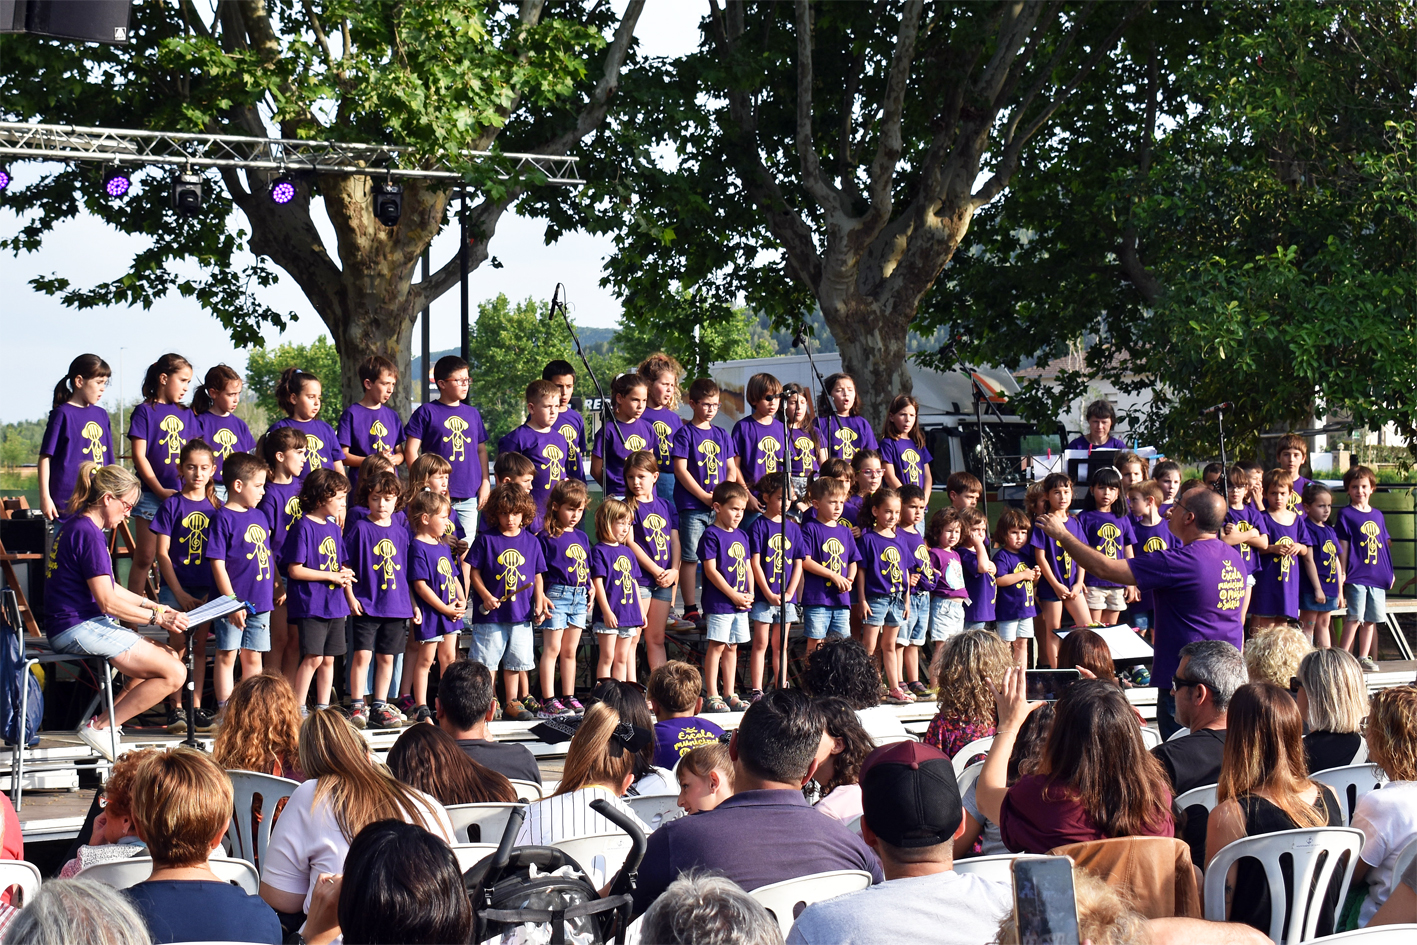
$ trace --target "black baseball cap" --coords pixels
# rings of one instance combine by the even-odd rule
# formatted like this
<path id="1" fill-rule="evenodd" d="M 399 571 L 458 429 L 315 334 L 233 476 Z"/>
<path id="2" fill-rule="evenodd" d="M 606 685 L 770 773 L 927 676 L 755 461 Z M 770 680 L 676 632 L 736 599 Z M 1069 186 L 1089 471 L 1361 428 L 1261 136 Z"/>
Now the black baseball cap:
<path id="1" fill-rule="evenodd" d="M 961 798 L 951 759 L 934 747 L 912 741 L 900 741 L 873 750 L 863 762 L 860 776 L 864 820 L 873 833 L 890 846 L 905 848 L 927 847 L 950 842 L 964 819 Z"/>

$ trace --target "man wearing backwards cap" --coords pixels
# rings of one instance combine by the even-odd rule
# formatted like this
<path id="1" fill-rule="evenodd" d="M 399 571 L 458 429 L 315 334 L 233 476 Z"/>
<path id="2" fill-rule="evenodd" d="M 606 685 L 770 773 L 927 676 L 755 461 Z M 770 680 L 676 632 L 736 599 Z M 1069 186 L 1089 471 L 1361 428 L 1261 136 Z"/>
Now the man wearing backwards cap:
<path id="1" fill-rule="evenodd" d="M 1013 908 L 1011 887 L 953 871 L 952 841 L 962 833 L 964 809 L 950 758 L 933 747 L 907 740 L 877 748 L 863 762 L 860 778 L 863 810 L 861 837 L 879 856 L 886 880 L 865 890 L 808 906 L 795 923 L 787 941 L 803 945 L 873 941 L 975 945 L 995 938 L 1001 918 Z"/>

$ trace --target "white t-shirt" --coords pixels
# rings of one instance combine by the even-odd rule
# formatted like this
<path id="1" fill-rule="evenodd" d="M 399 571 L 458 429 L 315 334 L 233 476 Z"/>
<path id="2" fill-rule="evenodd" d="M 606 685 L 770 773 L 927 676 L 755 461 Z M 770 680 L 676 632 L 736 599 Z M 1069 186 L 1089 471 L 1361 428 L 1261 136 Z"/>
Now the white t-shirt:
<path id="1" fill-rule="evenodd" d="M 632 785 L 632 792 L 637 796 L 646 796 L 675 795 L 679 794 L 679 788 L 676 777 L 670 770 L 656 766 Z"/>
<path id="2" fill-rule="evenodd" d="M 1367 875 L 1368 892 L 1360 912 L 1359 927 L 1364 927 L 1390 895 L 1399 878 L 1392 874 L 1396 859 L 1403 849 L 1417 837 L 1417 781 L 1393 781 L 1359 799 L 1352 818 L 1352 827 L 1363 832 L 1366 839 L 1359 856 L 1371 867 Z"/>
<path id="3" fill-rule="evenodd" d="M 787 939 L 788 945 L 836 945 L 847 942 L 908 942 L 912 945 L 974 945 L 995 940 L 1001 918 L 1012 909 L 1012 891 L 1009 886 L 951 870 L 936 874 L 890 880 L 859 891 L 808 906 L 797 919 Z"/>
<path id="4" fill-rule="evenodd" d="M 327 793 L 316 806 L 315 797 L 318 782 L 312 778 L 295 789 L 273 828 L 262 871 L 262 881 L 281 891 L 305 894 L 304 908 L 308 913 L 311 893 L 321 873 L 342 874 L 350 842 L 341 832 Z M 428 805 L 434 816 L 433 823 L 426 823 L 421 810 L 406 818 L 409 823 L 420 824 L 450 844 L 455 842 L 453 828 L 444 808 L 431 796 L 415 791 Z"/>
<path id="5" fill-rule="evenodd" d="M 905 727 L 891 706 L 881 705 L 866 709 L 856 710 L 858 719 L 868 735 L 874 739 L 885 736 L 894 736 L 907 734 Z"/>
<path id="6" fill-rule="evenodd" d="M 643 823 L 629 806 L 603 786 L 594 785 L 562 795 L 555 795 L 530 804 L 516 841 L 516 845 L 549 845 L 563 840 L 606 833 L 621 833 L 619 828 L 589 806 L 593 800 L 604 799 L 636 821 L 647 835 L 652 829 Z"/>

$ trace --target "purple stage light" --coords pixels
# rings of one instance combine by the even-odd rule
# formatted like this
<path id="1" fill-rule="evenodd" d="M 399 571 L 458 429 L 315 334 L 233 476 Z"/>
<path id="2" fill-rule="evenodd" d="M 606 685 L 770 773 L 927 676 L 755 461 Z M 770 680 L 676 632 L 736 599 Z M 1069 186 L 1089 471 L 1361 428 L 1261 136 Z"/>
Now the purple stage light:
<path id="1" fill-rule="evenodd" d="M 296 195 L 294 184 L 287 178 L 282 177 L 275 180 L 272 184 L 270 190 L 270 196 L 273 202 L 279 205 L 285 205 L 292 201 Z"/>
<path id="2" fill-rule="evenodd" d="M 5 169 L 0 168 L 0 191 L 4 191 L 8 186 L 11 181 L 11 177 Z"/>
<path id="3" fill-rule="evenodd" d="M 131 179 L 126 173 L 118 169 L 114 169 L 105 174 L 104 185 L 107 195 L 113 198 L 124 197 L 131 188 Z"/>

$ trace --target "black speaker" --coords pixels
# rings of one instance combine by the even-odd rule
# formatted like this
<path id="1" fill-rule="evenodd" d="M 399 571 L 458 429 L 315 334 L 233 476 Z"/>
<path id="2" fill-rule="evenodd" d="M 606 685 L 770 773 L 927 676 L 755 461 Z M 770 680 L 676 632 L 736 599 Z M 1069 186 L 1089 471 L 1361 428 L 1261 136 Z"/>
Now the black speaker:
<path id="1" fill-rule="evenodd" d="M 0 32 L 22 32 L 54 38 L 114 44 L 127 44 L 129 37 L 129 19 L 132 0 L 0 0 Z"/>
<path id="2" fill-rule="evenodd" d="M 44 555 L 46 551 L 47 524 L 43 518 L 38 516 L 31 518 L 0 519 L 0 541 L 11 554 L 30 553 Z M 42 558 L 34 561 L 19 562 L 14 565 L 17 577 L 24 585 L 23 590 L 36 619 L 43 623 L 45 563 Z"/>
<path id="3" fill-rule="evenodd" d="M 25 20 L 27 5 L 26 0 L 0 0 L 0 33 L 19 33 L 25 31 Z"/>

